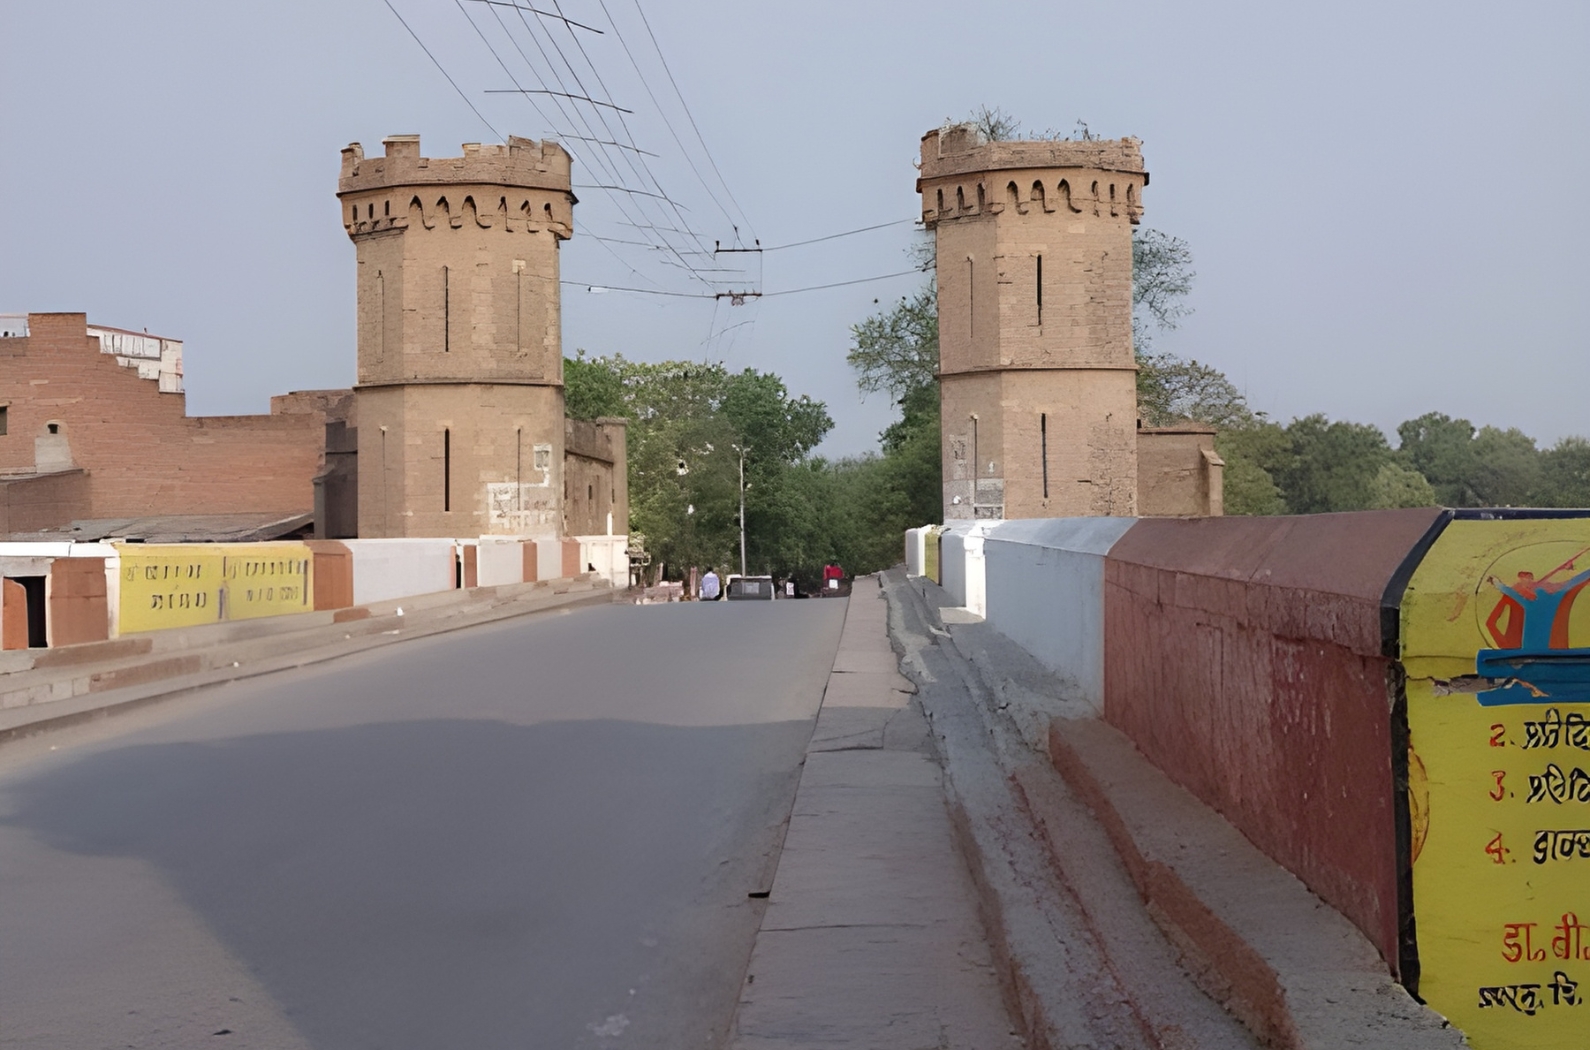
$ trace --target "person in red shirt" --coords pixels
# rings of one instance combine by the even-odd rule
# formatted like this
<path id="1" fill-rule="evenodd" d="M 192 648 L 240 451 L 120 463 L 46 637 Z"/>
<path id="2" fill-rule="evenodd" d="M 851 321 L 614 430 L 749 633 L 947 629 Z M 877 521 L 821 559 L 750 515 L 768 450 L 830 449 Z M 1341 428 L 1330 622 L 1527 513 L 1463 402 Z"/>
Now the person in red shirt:
<path id="1" fill-rule="evenodd" d="M 825 592 L 838 591 L 840 581 L 843 577 L 843 570 L 835 562 L 829 562 L 823 570 L 823 587 Z"/>

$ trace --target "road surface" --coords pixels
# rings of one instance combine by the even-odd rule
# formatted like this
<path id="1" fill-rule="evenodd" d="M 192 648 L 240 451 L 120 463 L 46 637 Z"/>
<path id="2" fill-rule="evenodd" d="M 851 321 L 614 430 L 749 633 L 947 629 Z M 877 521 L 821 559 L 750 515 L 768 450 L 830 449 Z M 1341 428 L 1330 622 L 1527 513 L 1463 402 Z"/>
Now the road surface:
<path id="1" fill-rule="evenodd" d="M 142 712 L 0 748 L 0 1047 L 498 1048 L 717 1047 L 725 1036 L 763 904 L 747 895 L 769 888 L 801 761 L 841 631 L 843 600 L 595 607 L 462 631 L 170 700 Z"/>

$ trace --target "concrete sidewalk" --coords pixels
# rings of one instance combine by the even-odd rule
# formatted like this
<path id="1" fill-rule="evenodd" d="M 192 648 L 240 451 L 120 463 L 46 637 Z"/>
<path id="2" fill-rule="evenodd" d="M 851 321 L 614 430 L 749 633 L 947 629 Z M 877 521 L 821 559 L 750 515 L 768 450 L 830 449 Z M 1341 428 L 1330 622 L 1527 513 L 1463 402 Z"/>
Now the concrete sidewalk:
<path id="1" fill-rule="evenodd" d="M 876 577 L 856 580 L 837 656 L 808 751 L 781 857 L 738 1007 L 730 1046 L 743 1049 L 825 1047 L 914 1050 L 931 1047 L 1002 1048 L 1022 1046 L 1006 1009 L 966 860 L 957 847 L 929 728 L 888 640 L 887 609 Z"/>
<path id="2" fill-rule="evenodd" d="M 383 646 L 514 617 L 614 601 L 616 593 L 603 583 L 584 576 L 573 579 L 440 592 L 343 609 L 174 629 L 55 649 L 11 651 L 0 665 L 0 745 L 41 733 L 128 712 L 169 697 L 225 682 L 322 662 Z"/>

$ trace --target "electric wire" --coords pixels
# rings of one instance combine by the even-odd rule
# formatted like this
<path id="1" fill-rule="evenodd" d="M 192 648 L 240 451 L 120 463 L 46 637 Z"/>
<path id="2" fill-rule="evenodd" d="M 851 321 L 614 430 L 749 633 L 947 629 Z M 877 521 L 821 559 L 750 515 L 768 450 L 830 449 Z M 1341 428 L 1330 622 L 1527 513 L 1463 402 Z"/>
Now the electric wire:
<path id="1" fill-rule="evenodd" d="M 658 237 L 661 246 L 676 257 L 684 270 L 693 278 L 710 288 L 711 281 L 696 270 L 678 247 L 672 244 L 666 236 Z M 560 87 L 566 87 L 551 57 L 543 46 L 539 37 L 527 19 L 520 13 L 520 20 L 546 63 L 548 70 Z M 548 40 L 552 45 L 554 50 L 563 61 L 581 92 L 586 92 L 583 82 L 579 78 L 562 49 L 548 32 Z M 682 225 L 688 227 L 688 221 L 684 219 L 682 211 L 677 204 L 668 197 L 660 185 L 653 176 L 652 183 L 659 192 L 655 196 L 669 205 L 673 210 Z M 624 160 L 632 172 L 644 182 L 645 178 L 642 172 L 643 167 L 649 174 L 649 168 L 642 159 L 638 168 L 634 158 L 624 156 Z M 615 185 L 624 181 L 617 171 L 617 162 L 603 165 Z M 608 135 L 616 139 L 617 134 L 607 120 L 604 114 L 598 112 L 597 117 Z M 620 115 L 619 120 L 624 129 L 626 137 L 633 143 L 633 137 Z M 589 120 L 585 120 L 582 112 L 581 120 L 594 137 L 596 133 Z M 686 231 L 679 231 L 699 244 L 699 236 Z M 645 200 L 637 201 L 643 213 L 645 210 Z M 620 187 L 620 191 L 629 193 L 630 187 Z M 519 49 L 522 57 L 528 62 L 528 57 L 524 55 L 523 50 Z M 547 32 L 544 23 L 542 27 L 543 32 Z M 660 229 L 654 229 L 650 232 L 660 232 Z M 644 195 L 644 190 L 636 192 Z M 627 210 L 621 209 L 628 216 Z M 605 85 L 601 85 L 605 93 Z M 580 46 L 583 54 L 583 45 Z"/>
<path id="2" fill-rule="evenodd" d="M 606 0 L 598 0 L 617 39 L 635 71 L 638 78 L 679 149 L 706 192 L 733 227 L 737 226 L 736 221 L 711 187 L 667 115 L 640 66 L 639 62 L 607 6 Z M 750 223 L 745 221 L 746 229 L 751 232 Z M 742 222 L 745 216 L 741 211 Z"/>
<path id="3" fill-rule="evenodd" d="M 393 5 L 391 0 L 384 0 L 385 4 L 407 31 L 475 115 L 500 140 L 506 143 L 506 138 L 489 122 L 464 92 L 423 41 Z"/>
<path id="4" fill-rule="evenodd" d="M 633 111 L 622 108 L 613 103 L 588 97 L 583 95 L 559 92 L 543 89 L 484 89 L 483 94 L 540 94 L 557 96 L 574 100 L 586 102 L 592 105 L 611 108 L 622 113 L 633 113 Z M 605 141 L 592 139 L 588 141 Z"/>
<path id="5" fill-rule="evenodd" d="M 568 25 L 580 28 L 599 34 L 604 34 L 603 30 L 573 20 L 562 15 L 541 11 L 527 5 L 521 5 L 504 0 L 470 0 L 474 2 L 494 6 L 511 7 L 529 11 L 538 15 L 559 19 Z"/>
<path id="6" fill-rule="evenodd" d="M 916 273 L 922 273 L 926 272 L 925 268 L 917 267 L 911 269 L 883 275 L 792 289 L 761 293 L 763 298 L 823 290 L 879 281 Z"/>
<path id="7" fill-rule="evenodd" d="M 745 212 L 733 195 L 700 131 L 699 127 L 673 75 L 639 0 L 634 0 L 635 6 L 666 74 L 693 129 L 707 159 L 727 195 L 746 222 L 747 230 L 754 233 Z M 605 0 L 601 0 L 605 12 Z"/>
<path id="8" fill-rule="evenodd" d="M 542 19 L 550 17 L 562 23 L 605 96 L 611 97 L 612 93 L 579 36 L 569 27 L 584 25 L 564 16 L 560 5 L 554 0 L 556 14 L 540 11 L 532 7 L 510 4 L 500 5 L 513 7 L 525 31 L 530 37 L 553 80 L 565 91 L 552 93 L 549 85 L 496 12 L 492 12 L 499 27 L 510 40 L 522 58 L 551 97 L 590 102 L 600 106 L 609 106 L 615 110 L 619 126 L 623 128 L 623 136 L 629 140 L 629 145 L 618 141 L 619 135 L 604 113 L 598 111 L 596 117 L 608 134 L 608 139 L 600 137 L 578 106 L 572 107 L 580 122 L 592 134 L 576 138 L 588 141 L 599 147 L 598 153 L 604 154 L 607 147 L 618 149 L 630 149 L 640 157 L 652 155 L 635 145 L 633 133 L 622 114 L 628 112 L 624 107 L 594 99 L 566 52 Z M 603 192 L 621 192 L 640 197 L 652 197 L 666 205 L 678 217 L 680 226 L 685 228 L 671 227 L 673 231 L 692 240 L 704 248 L 704 240 L 691 228 L 691 223 L 684 218 L 681 205 L 668 195 L 646 161 L 627 156 L 623 158 L 627 165 L 644 183 L 648 182 L 658 190 L 656 194 L 635 190 L 631 187 L 615 185 Z M 556 63 L 543 45 L 541 36 L 525 15 L 526 11 L 536 14 L 541 30 L 573 80 L 578 92 L 568 90 Z M 678 258 L 686 272 L 711 287 L 703 275 L 708 272 L 692 265 L 682 252 L 665 236 L 660 236 L 663 245 Z M 625 181 L 616 177 L 616 162 L 609 158 L 604 158 L 609 162 L 601 165 L 616 184 Z M 559 103 L 556 108 L 570 124 L 569 111 Z M 645 231 L 649 234 L 663 234 L 663 228 Z M 644 223 L 634 223 L 636 227 L 645 227 Z M 645 200 L 637 201 L 644 209 Z M 628 218 L 627 209 L 619 208 Z M 515 82 L 520 91 L 525 90 Z M 501 56 L 496 55 L 501 65 Z"/>
<path id="9" fill-rule="evenodd" d="M 543 21 L 541 27 L 543 33 L 572 79 L 580 94 L 586 98 L 593 98 L 592 94 L 585 86 L 554 34 L 548 30 Z M 551 58 L 540 45 L 540 41 L 522 10 L 518 12 L 521 23 L 525 26 L 526 31 L 532 35 L 547 64 L 548 70 L 560 87 L 565 88 L 565 93 L 573 98 L 573 92 L 567 92 L 567 87 Z M 626 156 L 624 160 L 629 168 L 644 185 L 646 177 L 642 170 L 644 162 L 638 167 L 634 158 Z M 609 138 L 616 140 L 618 136 L 607 120 L 605 113 L 598 111 L 596 117 L 608 134 Z M 570 34 L 584 55 L 583 45 L 570 30 Z M 624 180 L 615 177 L 613 182 L 621 182 Z M 587 54 L 586 59 L 588 65 L 591 65 Z M 654 186 L 657 190 L 661 191 L 661 186 Z M 592 134 L 595 135 L 595 129 L 591 128 Z M 606 93 L 605 85 L 600 85 Z M 622 109 L 614 105 L 613 109 Z M 633 135 L 629 136 L 633 143 Z"/>
<path id="10" fill-rule="evenodd" d="M 917 223 L 917 219 L 903 219 L 809 239 L 786 244 L 760 248 L 764 252 L 777 251 L 814 244 L 896 226 Z"/>
<path id="11" fill-rule="evenodd" d="M 657 291 L 573 281 L 563 281 L 562 283 L 595 291 L 628 292 L 642 294 L 655 294 L 691 298 L 735 298 L 760 299 L 818 291 L 869 283 L 926 272 L 925 268 L 918 267 L 893 273 L 805 287 L 764 292 L 720 293 Z"/>
<path id="12" fill-rule="evenodd" d="M 543 21 L 539 22 L 542 31 L 571 77 L 578 92 L 568 91 L 557 66 L 541 42 L 540 36 L 525 15 L 525 11 L 535 15 L 539 21 L 550 17 L 564 26 L 604 94 L 609 93 L 599 70 L 573 29 L 578 28 L 598 33 L 604 32 L 563 15 L 560 3 L 554 0 L 555 13 L 503 0 L 470 0 L 488 7 L 503 34 L 507 36 L 534 77 L 541 82 L 542 91 L 527 89 L 517 79 L 496 47 L 463 5 L 462 0 L 454 0 L 476 34 L 515 86 L 513 93 L 525 98 L 545 126 L 557 133 L 559 124 L 570 130 L 576 123 L 584 125 L 590 135 L 576 135 L 571 130 L 561 136 L 570 140 L 586 142 L 596 147 L 592 156 L 601 171 L 614 181 L 577 188 L 600 190 L 612 200 L 615 207 L 626 219 L 620 223 L 635 229 L 650 239 L 642 242 L 592 236 L 625 269 L 646 284 L 656 283 L 621 257 L 613 248 L 613 244 L 625 244 L 663 252 L 677 258 L 677 263 L 667 259 L 659 260 L 684 272 L 711 290 L 715 282 L 704 275 L 711 273 L 746 273 L 743 268 L 704 267 L 691 263 L 684 255 L 707 256 L 713 254 L 705 251 L 704 240 L 684 216 L 685 207 L 668 195 L 654 173 L 642 158 L 637 166 L 636 158 L 621 155 L 626 164 L 617 164 L 618 159 L 607 154 L 608 149 L 631 152 L 638 158 L 658 156 L 642 149 L 635 143 L 633 132 L 621 115 L 634 113 L 611 102 L 605 102 L 590 95 L 569 57 Z M 604 1 L 603 9 L 644 87 L 685 158 L 710 198 L 734 228 L 737 241 L 739 237 L 739 226 L 710 183 L 706 180 L 662 106 L 628 44 L 623 38 Z M 636 7 L 659 59 L 700 145 L 720 184 L 749 230 L 750 225 L 712 157 L 699 128 L 662 54 L 654 33 L 637 1 Z M 504 135 L 491 123 L 463 90 L 451 74 L 390 0 L 384 0 L 388 8 L 472 112 L 499 140 L 507 141 Z M 554 91 L 494 9 L 500 7 L 513 8 L 542 58 L 548 73 L 563 91 Z M 644 214 L 647 201 L 658 201 L 657 207 L 666 206 L 678 220 L 679 225 L 640 221 L 621 203 L 623 199 L 615 194 L 624 194 L 637 202 Z M 715 291 L 707 293 L 691 293 L 675 292 L 660 288 L 615 288 L 609 290 L 679 297 L 711 297 L 715 301 L 722 296 Z M 644 183 L 649 183 L 657 189 L 655 193 L 623 185 L 616 169 L 625 165 Z M 603 139 L 576 104 L 565 109 L 564 98 L 571 103 L 585 102 L 598 109 L 596 116 L 609 137 Z M 603 106 L 614 109 L 628 144 L 618 141 L 619 134 L 600 111 Z M 549 97 L 562 120 L 555 120 L 537 105 L 533 96 L 538 94 Z M 703 249 L 699 251 L 683 251 L 669 239 L 668 233 L 688 238 Z M 741 328 L 750 322 L 743 322 L 730 328 Z M 578 287 L 580 282 L 562 282 Z M 709 340 L 715 337 L 709 325 Z M 716 283 L 724 283 L 728 279 L 718 278 Z M 606 286 L 588 285 L 593 289 Z M 716 338 L 721 338 L 724 332 L 718 332 Z"/>
<path id="13" fill-rule="evenodd" d="M 586 50 L 583 41 L 569 29 L 569 36 L 589 68 L 598 86 L 604 95 L 611 97 L 611 93 L 600 71 Z M 670 197 L 663 188 L 660 181 L 644 159 L 639 159 L 639 166 L 641 170 L 636 172 L 639 177 L 644 170 L 643 183 L 649 178 L 651 184 L 657 192 L 677 213 L 682 207 Z M 577 84 L 585 91 L 583 83 L 564 53 L 554 40 L 554 47 L 563 58 Z M 617 119 L 629 141 L 634 143 L 634 136 L 621 110 Z M 553 0 L 553 5 L 561 17 L 561 0 Z M 693 235 L 699 246 L 704 248 L 704 241 L 699 234 Z M 603 125 L 612 131 L 604 116 L 599 114 L 602 118 Z M 687 227 L 691 225 L 680 215 L 681 224 Z"/>
<path id="14" fill-rule="evenodd" d="M 493 7 L 489 9 L 501 29 L 531 72 L 541 84 L 543 88 L 547 88 L 555 108 L 563 119 L 563 127 L 573 126 L 578 120 L 591 134 L 587 137 L 601 141 L 597 136 L 594 128 L 577 107 L 566 108 L 560 99 L 565 98 L 572 100 L 578 97 L 571 92 L 552 92 L 544 78 Z M 514 6 L 533 44 L 542 56 L 548 70 L 559 87 L 567 87 L 558 75 L 551 58 L 541 44 L 540 39 L 523 15 L 523 9 Z M 491 53 L 517 88 L 523 89 L 501 55 L 459 1 L 458 5 Z M 607 153 L 605 149 L 596 149 L 591 158 L 596 161 L 598 169 L 615 183 L 623 182 L 611 157 Z M 679 256 L 681 262 L 686 270 L 690 270 L 689 264 L 668 241 L 666 237 L 660 237 L 658 246 Z M 628 208 L 621 204 L 618 197 L 608 194 L 617 209 L 628 218 L 632 219 L 638 217 L 631 214 Z M 535 106 L 533 98 L 526 94 L 526 98 L 550 127 L 557 129 L 557 122 L 550 121 L 539 107 Z M 711 283 L 703 276 L 692 274 L 695 279 L 711 288 Z M 646 228 L 646 224 L 636 223 L 639 228 Z M 609 246 L 608 253 L 617 255 Z M 632 272 L 638 272 L 632 267 L 625 265 Z M 610 126 L 607 132 L 612 135 Z"/>

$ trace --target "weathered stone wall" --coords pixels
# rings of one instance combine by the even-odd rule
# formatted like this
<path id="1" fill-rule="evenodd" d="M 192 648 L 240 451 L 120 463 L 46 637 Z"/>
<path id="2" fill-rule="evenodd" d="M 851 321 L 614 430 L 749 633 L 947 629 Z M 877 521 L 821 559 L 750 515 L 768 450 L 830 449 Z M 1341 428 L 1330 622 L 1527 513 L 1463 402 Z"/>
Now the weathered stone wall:
<path id="1" fill-rule="evenodd" d="M 379 386 L 359 390 L 359 536 L 367 538 L 505 535 L 554 537 L 560 533 L 564 458 L 563 400 L 560 386 L 456 383 Z"/>
<path id="2" fill-rule="evenodd" d="M 1136 440 L 1138 464 L 1138 513 L 1144 517 L 1163 516 L 1181 517 L 1200 516 L 1218 516 L 1223 514 L 1223 462 L 1214 449 L 1215 428 L 1191 424 L 1183 427 L 1139 428 Z"/>
<path id="3" fill-rule="evenodd" d="M 563 519 L 564 534 L 568 536 L 627 534 L 628 510 L 626 464 L 626 420 L 603 417 L 595 422 L 570 419 L 565 422 L 565 459 Z"/>

